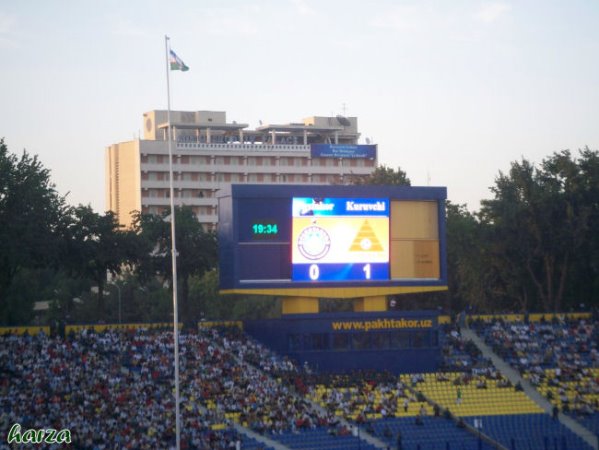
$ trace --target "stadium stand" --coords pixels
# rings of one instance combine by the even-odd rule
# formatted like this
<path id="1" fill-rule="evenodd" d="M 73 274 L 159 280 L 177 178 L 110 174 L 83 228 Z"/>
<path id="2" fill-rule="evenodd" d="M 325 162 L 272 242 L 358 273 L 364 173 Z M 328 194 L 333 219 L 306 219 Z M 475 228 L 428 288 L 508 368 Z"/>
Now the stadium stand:
<path id="1" fill-rule="evenodd" d="M 401 436 L 402 450 L 415 450 L 419 448 L 423 450 L 444 450 L 449 449 L 472 450 L 487 450 L 495 447 L 481 440 L 467 431 L 463 428 L 458 428 L 454 422 L 440 417 L 423 417 L 421 425 L 417 425 L 414 420 L 405 418 L 399 419 L 384 419 L 377 421 L 373 424 L 376 435 L 383 438 L 391 448 L 397 448 L 397 435 Z"/>
<path id="2" fill-rule="evenodd" d="M 598 415 L 599 399 L 599 355 L 597 351 L 598 335 L 597 323 L 586 317 L 569 318 L 565 316 L 555 316 L 550 321 L 541 316 L 533 321 L 526 317 L 513 320 L 507 320 L 492 318 L 473 320 L 471 325 L 492 349 L 514 368 L 554 406 L 553 416 L 558 417 L 559 412 L 566 414 L 580 423 L 589 433 L 596 436 L 599 429 Z M 564 443 L 570 442 L 564 437 Z"/>
<path id="3" fill-rule="evenodd" d="M 546 414 L 515 414 L 511 415 L 497 415 L 478 418 L 484 432 L 508 448 L 513 449 L 561 449 L 582 450 L 592 448 L 579 437 L 567 429 L 557 421 L 552 419 Z M 468 422 L 474 425 L 475 418 L 467 418 Z"/>
<path id="4" fill-rule="evenodd" d="M 180 338 L 182 430 L 182 448 L 187 449 L 268 449 L 268 441 L 293 449 L 352 449 L 397 448 L 399 435 L 403 450 L 488 449 L 501 445 L 511 450 L 558 448 L 562 450 L 583 450 L 591 447 L 549 415 L 502 375 L 473 343 L 463 338 L 457 325 L 443 327 L 442 372 L 396 375 L 384 372 L 319 373 L 276 354 L 235 327 L 201 329 L 196 332 L 182 332 Z M 174 442 L 173 413 L 172 332 L 156 329 L 141 329 L 92 331 L 84 328 L 63 338 L 44 334 L 6 334 L 0 337 L 0 426 L 5 429 L 18 422 L 25 428 L 71 429 L 74 448 L 94 450 L 113 448 L 171 448 Z M 597 328 L 592 322 L 561 323 L 537 324 L 477 323 L 473 325 L 507 360 L 519 362 L 527 377 L 562 410 L 569 404 L 570 412 L 596 431 L 599 371 L 596 367 Z M 522 359 L 538 362 L 537 355 L 545 355 L 548 344 L 561 347 L 560 357 L 539 362 L 540 372 L 534 363 L 522 365 Z"/>

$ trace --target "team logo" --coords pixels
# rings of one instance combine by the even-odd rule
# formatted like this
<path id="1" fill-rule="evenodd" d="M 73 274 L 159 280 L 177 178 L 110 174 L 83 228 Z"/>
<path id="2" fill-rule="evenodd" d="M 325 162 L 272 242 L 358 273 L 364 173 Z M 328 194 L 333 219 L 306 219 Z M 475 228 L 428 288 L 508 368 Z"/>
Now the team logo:
<path id="1" fill-rule="evenodd" d="M 312 225 L 302 230 L 298 238 L 298 248 L 301 254 L 306 258 L 312 260 L 317 260 L 322 258 L 329 252 L 331 241 L 329 234 L 322 228 L 316 225 Z"/>
<path id="2" fill-rule="evenodd" d="M 384 250 L 372 227 L 369 222 L 365 220 L 362 225 L 353 241 L 351 246 L 349 250 L 351 252 L 380 252 Z"/>

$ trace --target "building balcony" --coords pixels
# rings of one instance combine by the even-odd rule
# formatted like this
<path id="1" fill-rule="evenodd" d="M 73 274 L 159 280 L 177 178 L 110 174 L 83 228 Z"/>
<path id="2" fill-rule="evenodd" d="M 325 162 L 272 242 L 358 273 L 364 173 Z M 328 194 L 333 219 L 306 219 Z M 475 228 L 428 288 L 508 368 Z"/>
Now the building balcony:
<path id="1" fill-rule="evenodd" d="M 177 142 L 176 145 L 177 152 L 179 153 L 183 150 L 194 150 L 210 152 L 229 152 L 233 151 L 244 152 L 257 152 L 274 153 L 281 152 L 285 153 L 310 152 L 310 145 L 287 145 L 279 144 L 275 145 L 261 144 L 220 144 L 216 143 L 212 144 L 188 142 Z"/>
<path id="2" fill-rule="evenodd" d="M 175 206 L 187 205 L 192 206 L 216 206 L 218 202 L 216 198 L 183 197 L 175 197 Z M 166 197 L 141 197 L 141 203 L 142 207 L 157 206 L 170 206 L 170 198 Z"/>

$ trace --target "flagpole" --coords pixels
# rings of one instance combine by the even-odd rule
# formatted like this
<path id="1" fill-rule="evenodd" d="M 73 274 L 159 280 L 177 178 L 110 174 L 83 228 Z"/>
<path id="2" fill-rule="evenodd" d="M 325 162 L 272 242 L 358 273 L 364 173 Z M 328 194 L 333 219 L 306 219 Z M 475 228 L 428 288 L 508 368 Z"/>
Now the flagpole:
<path id="1" fill-rule="evenodd" d="M 176 410 L 175 414 L 176 426 L 176 449 L 180 450 L 180 404 L 179 381 L 179 351 L 178 328 L 178 312 L 177 289 L 177 259 L 175 225 L 175 211 L 174 198 L 172 156 L 172 140 L 170 96 L 169 55 L 169 37 L 165 35 L 166 65 L 167 87 L 167 131 L 169 163 L 169 177 L 170 199 L 171 221 L 171 232 L 172 250 L 171 254 L 172 260 L 172 279 L 173 301 L 173 323 L 175 380 L 175 406 Z"/>

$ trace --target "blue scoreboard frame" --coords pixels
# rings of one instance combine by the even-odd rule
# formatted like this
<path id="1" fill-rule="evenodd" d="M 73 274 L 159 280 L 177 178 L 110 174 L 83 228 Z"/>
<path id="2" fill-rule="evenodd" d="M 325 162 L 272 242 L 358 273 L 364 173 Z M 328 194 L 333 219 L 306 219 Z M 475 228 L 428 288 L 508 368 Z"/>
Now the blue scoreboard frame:
<path id="1" fill-rule="evenodd" d="M 332 288 L 336 287 L 379 288 L 405 286 L 443 287 L 447 285 L 445 230 L 445 211 L 446 187 L 306 185 L 261 185 L 235 184 L 219 191 L 219 264 L 220 288 L 222 293 L 281 293 L 319 287 Z M 434 276 L 397 276 L 397 265 L 405 246 L 395 245 L 393 239 L 397 227 L 393 222 L 392 206 L 399 202 L 425 202 L 435 209 L 435 229 L 438 234 L 434 252 L 439 252 L 434 258 L 439 267 Z M 414 258 L 428 259 L 415 251 Z"/>

